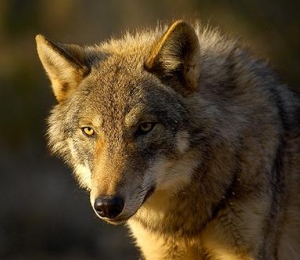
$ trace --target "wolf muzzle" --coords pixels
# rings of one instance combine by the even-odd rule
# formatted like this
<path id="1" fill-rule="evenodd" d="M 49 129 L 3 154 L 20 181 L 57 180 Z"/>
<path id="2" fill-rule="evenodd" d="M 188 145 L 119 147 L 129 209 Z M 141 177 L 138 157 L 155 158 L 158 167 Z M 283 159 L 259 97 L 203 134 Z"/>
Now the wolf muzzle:
<path id="1" fill-rule="evenodd" d="M 98 215 L 102 218 L 113 219 L 119 216 L 121 213 L 124 207 L 124 199 L 118 196 L 99 196 L 99 197 L 95 199 L 94 206 L 94 208 Z"/>

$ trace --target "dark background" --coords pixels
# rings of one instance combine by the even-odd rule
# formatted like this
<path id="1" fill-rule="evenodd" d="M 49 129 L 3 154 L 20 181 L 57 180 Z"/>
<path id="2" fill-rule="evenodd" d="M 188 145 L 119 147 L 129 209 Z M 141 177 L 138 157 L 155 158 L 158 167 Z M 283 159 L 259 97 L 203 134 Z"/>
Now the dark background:
<path id="1" fill-rule="evenodd" d="M 131 0 L 122 1 L 112 0 L 93 1 L 67 0 L 0 0 L 0 7 L 0 176 L 0 259 L 138 259 L 137 253 L 134 249 L 132 240 L 124 228 L 107 225 L 96 218 L 90 206 L 88 194 L 78 188 L 70 170 L 59 160 L 50 156 L 47 150 L 44 136 L 45 130 L 45 119 L 51 107 L 55 104 L 50 85 L 36 54 L 34 36 L 41 33 L 54 40 L 68 43 L 93 44 L 112 36 L 117 37 L 127 30 L 148 26 L 155 26 L 158 21 L 169 22 L 179 18 L 191 19 L 198 18 L 204 23 L 219 27 L 223 31 L 242 38 L 258 56 L 267 59 L 279 74 L 283 81 L 295 90 L 300 89 L 299 64 L 300 53 L 299 13 L 300 7 L 299 0 L 290 1 L 278 0 L 234 0 L 230 1 L 192 0 L 149 0 L 145 1 Z"/>

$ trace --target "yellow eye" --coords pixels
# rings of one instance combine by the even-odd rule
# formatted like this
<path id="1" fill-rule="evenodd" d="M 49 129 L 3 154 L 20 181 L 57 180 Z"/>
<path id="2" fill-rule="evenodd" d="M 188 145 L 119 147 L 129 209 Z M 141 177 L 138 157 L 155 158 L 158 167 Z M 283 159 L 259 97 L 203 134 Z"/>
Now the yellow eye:
<path id="1" fill-rule="evenodd" d="M 154 128 L 155 124 L 153 123 L 143 123 L 139 125 L 138 133 L 139 132 L 141 134 L 146 134 L 148 133 Z"/>
<path id="2" fill-rule="evenodd" d="M 83 126 L 82 131 L 86 136 L 91 137 L 94 135 L 94 130 L 90 127 L 84 127 Z"/>

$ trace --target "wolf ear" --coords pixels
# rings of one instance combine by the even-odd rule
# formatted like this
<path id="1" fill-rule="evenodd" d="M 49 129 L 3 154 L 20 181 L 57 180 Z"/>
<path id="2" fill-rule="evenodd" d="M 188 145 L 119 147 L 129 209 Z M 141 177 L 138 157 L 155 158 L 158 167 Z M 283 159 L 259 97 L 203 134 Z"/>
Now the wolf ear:
<path id="1" fill-rule="evenodd" d="M 200 64 L 199 60 L 200 56 L 200 51 L 199 40 L 193 27 L 188 23 L 179 20 L 173 23 L 159 41 L 155 43 L 150 52 L 150 55 L 145 63 L 146 70 L 155 74 L 163 81 L 172 81 L 172 85 L 179 90 L 184 86 L 184 89 L 189 92 L 193 92 L 198 88 L 200 72 Z"/>
<path id="2" fill-rule="evenodd" d="M 83 48 L 77 45 L 73 45 L 57 43 L 54 43 L 48 40 L 42 35 L 36 35 L 37 50 L 38 54 L 43 66 L 47 73 L 51 81 L 54 94 L 56 98 L 59 102 L 65 99 L 79 84 L 82 80 L 89 72 L 89 67 L 85 61 Z"/>

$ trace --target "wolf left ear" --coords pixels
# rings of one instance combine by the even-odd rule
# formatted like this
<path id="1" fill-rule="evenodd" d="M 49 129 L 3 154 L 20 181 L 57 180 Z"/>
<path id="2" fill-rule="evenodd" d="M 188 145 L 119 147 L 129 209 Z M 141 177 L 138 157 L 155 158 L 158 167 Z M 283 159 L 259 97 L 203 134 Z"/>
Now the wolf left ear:
<path id="1" fill-rule="evenodd" d="M 189 24 L 180 20 L 173 23 L 159 41 L 155 43 L 150 52 L 150 57 L 146 60 L 145 65 L 146 70 L 155 74 L 163 81 L 169 82 L 172 81 L 172 85 L 178 90 L 192 92 L 198 89 L 200 72 L 200 51 L 199 40 L 193 27 Z M 183 85 L 184 89 L 181 89 Z"/>
<path id="2" fill-rule="evenodd" d="M 39 57 L 49 77 L 52 84 L 53 91 L 56 98 L 59 102 L 64 100 L 79 84 L 82 80 L 89 72 L 89 67 L 86 62 L 83 48 L 77 45 L 65 44 L 51 42 L 41 35 L 36 36 L 37 49 Z"/>

